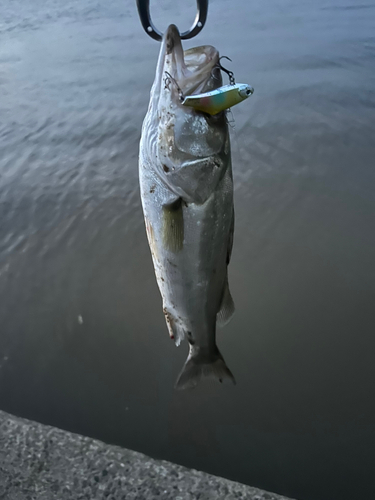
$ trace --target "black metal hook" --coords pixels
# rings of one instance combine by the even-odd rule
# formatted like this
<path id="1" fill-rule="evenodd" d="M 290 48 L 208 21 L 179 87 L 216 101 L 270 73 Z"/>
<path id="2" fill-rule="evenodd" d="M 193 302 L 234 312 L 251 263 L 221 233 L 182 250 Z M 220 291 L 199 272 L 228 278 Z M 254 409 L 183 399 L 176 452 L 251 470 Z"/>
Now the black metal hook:
<path id="1" fill-rule="evenodd" d="M 151 19 L 149 5 L 151 0 L 137 0 L 137 6 L 139 15 L 143 28 L 150 37 L 158 41 L 162 40 L 163 35 L 154 25 Z M 205 24 L 207 18 L 208 6 L 208 0 L 197 0 L 197 14 L 193 24 L 189 30 L 181 34 L 181 39 L 189 39 L 194 37 L 201 31 Z"/>
<path id="2" fill-rule="evenodd" d="M 223 58 L 227 59 L 232 62 L 232 61 L 229 57 L 225 56 L 221 56 L 218 61 L 217 65 L 215 66 L 214 67 L 211 72 L 211 76 L 216 79 L 217 79 L 215 75 L 214 76 L 214 71 L 215 69 L 219 69 L 223 71 L 228 75 L 230 83 L 230 85 L 235 85 L 235 80 L 234 73 L 231 71 L 227 69 L 222 66 L 220 60 Z"/>
<path id="3" fill-rule="evenodd" d="M 220 60 L 224 58 L 227 59 L 232 62 L 232 61 L 229 57 L 225 56 L 221 56 L 219 59 L 218 63 L 218 67 L 223 71 L 228 74 L 229 79 L 230 81 L 230 85 L 235 85 L 235 80 L 234 73 L 231 71 L 227 69 L 222 66 Z"/>

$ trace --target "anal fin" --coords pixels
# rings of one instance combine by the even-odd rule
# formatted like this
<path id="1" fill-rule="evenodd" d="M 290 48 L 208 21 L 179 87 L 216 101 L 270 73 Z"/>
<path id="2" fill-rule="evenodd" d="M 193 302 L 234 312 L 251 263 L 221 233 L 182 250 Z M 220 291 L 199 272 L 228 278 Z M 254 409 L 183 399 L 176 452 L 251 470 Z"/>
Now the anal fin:
<path id="1" fill-rule="evenodd" d="M 172 314 L 168 311 L 167 307 L 164 307 L 163 310 L 165 317 L 166 322 L 170 337 L 175 342 L 176 346 L 179 346 L 186 336 L 184 329 L 179 325 L 177 323 L 173 314 Z"/>
<path id="2" fill-rule="evenodd" d="M 235 308 L 234 302 L 229 289 L 228 278 L 227 276 L 226 281 L 224 286 L 224 290 L 221 305 L 219 310 L 217 314 L 217 324 L 221 327 L 225 326 L 230 320 L 234 314 Z"/>

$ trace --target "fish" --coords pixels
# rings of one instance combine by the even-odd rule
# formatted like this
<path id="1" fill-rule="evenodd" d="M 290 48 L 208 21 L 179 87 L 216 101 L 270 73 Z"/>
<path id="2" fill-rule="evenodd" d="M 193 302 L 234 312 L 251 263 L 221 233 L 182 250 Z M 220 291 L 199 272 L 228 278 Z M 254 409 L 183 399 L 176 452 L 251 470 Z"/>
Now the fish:
<path id="1" fill-rule="evenodd" d="M 181 103 L 185 106 L 190 106 L 199 111 L 214 115 L 231 107 L 243 101 L 253 94 L 254 90 L 250 85 L 244 84 L 233 84 L 229 85 L 226 85 L 212 91 L 196 95 L 186 96 Z"/>
<path id="2" fill-rule="evenodd" d="M 158 286 L 161 294 L 165 318 L 170 337 L 177 346 L 185 339 L 189 344 L 188 356 L 175 385 L 178 390 L 192 388 L 205 378 L 236 383 L 233 375 L 227 366 L 216 344 L 216 326 L 227 324 L 234 312 L 234 303 L 228 286 L 228 266 L 232 253 L 234 226 L 233 183 L 229 131 L 225 111 L 212 116 L 183 105 L 181 95 L 193 95 L 212 91 L 222 85 L 218 50 L 209 44 L 183 51 L 179 30 L 172 24 L 167 29 L 162 39 L 154 82 L 151 89 L 149 107 L 143 122 L 139 152 L 139 175 L 141 199 L 147 236 Z"/>

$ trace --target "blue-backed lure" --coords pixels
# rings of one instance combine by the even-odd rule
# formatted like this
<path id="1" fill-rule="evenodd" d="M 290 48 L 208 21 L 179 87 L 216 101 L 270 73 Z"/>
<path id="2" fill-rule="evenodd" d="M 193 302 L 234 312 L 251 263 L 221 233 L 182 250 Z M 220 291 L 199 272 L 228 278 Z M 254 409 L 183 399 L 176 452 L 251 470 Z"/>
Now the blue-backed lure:
<path id="1" fill-rule="evenodd" d="M 183 97 L 182 104 L 211 115 L 215 115 L 222 111 L 232 107 L 237 104 L 243 101 L 253 94 L 254 90 L 250 85 L 244 84 L 233 84 L 220 87 L 212 91 L 200 94 Z"/>

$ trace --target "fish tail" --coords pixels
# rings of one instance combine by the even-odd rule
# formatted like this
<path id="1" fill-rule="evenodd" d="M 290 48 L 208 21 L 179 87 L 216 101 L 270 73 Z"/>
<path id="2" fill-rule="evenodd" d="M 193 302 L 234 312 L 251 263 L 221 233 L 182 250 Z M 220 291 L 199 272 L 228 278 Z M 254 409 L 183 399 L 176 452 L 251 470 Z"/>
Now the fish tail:
<path id="1" fill-rule="evenodd" d="M 186 389 L 195 387 L 203 378 L 215 379 L 221 382 L 228 380 L 234 384 L 236 383 L 233 375 L 227 366 L 216 345 L 215 345 L 214 349 L 204 349 L 191 345 L 188 357 L 175 385 L 175 389 Z"/>

